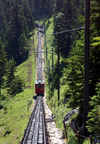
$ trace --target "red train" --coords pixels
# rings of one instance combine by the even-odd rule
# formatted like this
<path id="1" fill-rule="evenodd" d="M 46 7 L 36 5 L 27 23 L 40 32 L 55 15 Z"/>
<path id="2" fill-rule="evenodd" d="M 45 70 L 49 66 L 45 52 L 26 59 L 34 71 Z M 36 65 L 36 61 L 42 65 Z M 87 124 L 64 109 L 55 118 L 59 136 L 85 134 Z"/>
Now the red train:
<path id="1" fill-rule="evenodd" d="M 40 81 L 35 81 L 35 93 L 38 95 L 44 95 L 44 91 L 45 85 L 44 81 L 38 80 Z"/>

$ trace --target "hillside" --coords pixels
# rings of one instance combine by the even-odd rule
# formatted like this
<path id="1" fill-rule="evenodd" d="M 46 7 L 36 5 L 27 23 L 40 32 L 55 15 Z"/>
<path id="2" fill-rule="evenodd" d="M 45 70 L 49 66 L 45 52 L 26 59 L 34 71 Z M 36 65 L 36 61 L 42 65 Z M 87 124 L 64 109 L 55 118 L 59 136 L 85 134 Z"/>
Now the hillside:
<path id="1" fill-rule="evenodd" d="M 34 55 L 34 51 L 36 51 L 37 45 L 37 29 L 34 27 L 39 24 L 43 27 L 44 31 L 42 32 L 44 40 L 44 52 L 45 50 L 44 57 L 45 66 L 44 70 L 45 74 L 46 94 L 47 101 L 49 106 L 53 113 L 53 117 L 56 123 L 57 127 L 63 131 L 64 130 L 62 120 L 65 115 L 71 110 L 75 108 L 79 109 L 81 116 L 81 126 L 79 125 L 80 121 L 78 115 L 73 116 L 72 120 L 76 121 L 79 120 L 77 123 L 77 130 L 79 130 L 82 125 L 85 124 L 84 119 L 88 119 L 86 123 L 86 128 L 89 133 L 85 135 L 92 135 L 94 140 L 96 135 L 100 136 L 100 0 L 96 0 L 88 1 L 90 4 L 90 20 L 89 38 L 88 42 L 89 54 L 88 56 L 89 60 L 89 72 L 89 76 L 87 93 L 84 93 L 85 85 L 85 61 L 84 61 L 86 57 L 85 52 L 85 44 L 86 40 L 85 29 L 85 7 L 84 0 L 48 0 L 50 1 L 42 0 L 18 0 L 1 0 L 0 3 L 0 142 L 3 143 L 19 143 L 22 137 L 28 121 L 31 111 L 32 99 L 34 95 L 34 83 L 36 76 L 35 71 L 36 55 Z M 68 139 L 67 144 L 73 143 L 77 143 L 77 139 L 74 133 L 70 128 L 68 123 L 67 127 L 68 133 Z M 88 92 L 88 98 L 87 102 L 89 102 L 88 110 L 86 111 L 84 110 L 85 106 L 84 100 Z M 88 144 L 88 139 L 85 140 L 81 139 L 81 143 Z M 84 108 L 82 107 L 84 102 Z M 87 112 L 85 117 L 85 112 Z"/>
<path id="2" fill-rule="evenodd" d="M 52 77 L 52 52 L 51 54 L 49 51 L 52 50 L 52 45 L 54 41 L 54 36 L 49 36 L 49 35 L 53 33 L 54 28 L 53 25 L 53 21 L 54 17 L 53 17 L 49 19 L 47 19 L 47 20 L 45 24 L 46 24 L 47 28 L 46 32 L 48 36 L 46 37 L 47 42 L 46 44 L 48 52 L 48 59 L 46 66 L 48 66 L 48 67 L 46 70 L 45 68 L 46 85 L 46 96 L 49 108 L 52 110 L 53 115 L 57 128 L 58 128 L 64 132 L 64 128 L 63 123 L 62 121 L 64 117 L 71 109 L 72 108 L 68 106 L 68 103 L 65 98 L 66 94 L 69 89 L 69 88 L 68 84 L 64 82 L 65 76 L 63 72 L 63 74 L 60 78 L 60 104 L 58 108 L 58 90 L 56 89 L 54 89 L 54 94 L 52 91 L 52 78 L 51 79 L 48 77 Z M 73 144 L 79 143 L 78 142 L 78 140 L 71 128 L 69 127 L 69 123 L 67 126 L 68 136 L 68 140 L 65 142 L 68 144 L 72 143 Z M 58 83 L 57 82 L 55 70 L 56 68 L 55 69 L 57 62 L 56 64 L 57 60 L 57 55 L 55 52 L 53 56 L 54 58 L 54 84 Z M 90 142 L 91 141 L 87 139 L 83 141 L 83 139 L 81 139 L 81 143 L 86 144 Z M 64 57 L 60 56 L 60 63 L 63 63 L 63 58 Z M 46 59 L 46 54 L 45 56 L 45 61 Z M 44 40 L 45 42 L 45 38 L 44 36 Z M 51 67 L 51 69 L 48 68 Z M 45 49 L 46 51 L 46 46 Z"/>
<path id="3" fill-rule="evenodd" d="M 0 144 L 6 143 L 9 144 L 17 144 L 21 141 L 28 122 L 29 120 L 30 115 L 32 111 L 33 97 L 35 93 L 34 82 L 35 84 L 35 60 L 33 52 L 33 43 L 31 43 L 31 49 L 29 58 L 24 62 L 20 65 L 16 67 L 16 71 L 15 75 L 21 76 L 20 77 L 23 81 L 24 82 L 24 86 L 23 91 L 17 94 L 13 97 L 11 97 L 6 93 L 6 89 L 2 89 L 1 94 L 2 92 L 2 98 L 0 104 Z M 37 39 L 35 39 L 34 46 L 35 44 L 35 48 L 37 44 Z M 37 33 L 37 29 L 35 32 L 35 37 Z M 29 40 L 33 39 L 33 35 L 32 38 Z"/>
<path id="4" fill-rule="evenodd" d="M 46 69 L 46 80 L 47 92 L 48 92 L 47 96 L 49 106 L 53 108 L 54 110 L 54 115 L 56 120 L 57 111 L 59 111 L 59 108 L 55 111 L 57 107 L 58 103 L 60 108 L 61 104 L 62 105 L 70 110 L 71 109 L 76 108 L 76 107 L 80 109 L 83 116 L 83 106 L 85 94 L 84 95 L 85 68 L 85 64 L 84 60 L 85 56 L 84 50 L 85 50 L 84 44 L 85 46 L 85 38 L 84 29 L 80 29 L 78 30 L 76 29 L 81 27 L 80 26 L 84 28 L 85 20 L 84 14 L 85 6 L 81 0 L 78 4 L 75 0 L 73 0 L 71 4 L 68 0 L 60 2 L 61 1 L 55 1 L 55 9 L 52 19 L 48 19 L 46 22 L 46 36 L 44 36 L 45 45 L 45 49 L 46 51 L 46 46 L 48 51 L 47 56 L 46 66 L 48 66 L 48 69 Z M 89 60 L 89 90 L 88 88 L 89 96 L 89 106 L 88 119 L 86 123 L 89 134 L 93 135 L 93 139 L 95 135 L 100 135 L 100 129 L 99 125 L 100 121 L 100 68 L 99 70 L 100 65 L 99 60 L 100 62 L 100 56 L 99 58 L 100 50 L 100 29 L 99 24 L 100 22 L 98 20 L 100 16 L 100 4 L 99 0 L 95 1 L 93 0 L 90 4 L 90 13 L 91 11 L 90 20 L 90 31 Z M 58 44 L 59 46 L 60 58 L 59 62 L 60 68 L 60 97 L 58 97 L 58 61 Z M 54 66 L 52 71 L 52 53 L 51 55 L 49 54 L 52 49 L 53 46 L 54 54 Z M 58 33 L 58 24 L 60 33 L 58 37 L 57 31 Z M 63 109 L 62 111 L 64 111 L 64 107 Z M 61 112 L 59 115 L 61 116 Z M 62 123 L 61 120 L 60 123 Z M 58 119 L 58 115 L 57 118 Z"/>

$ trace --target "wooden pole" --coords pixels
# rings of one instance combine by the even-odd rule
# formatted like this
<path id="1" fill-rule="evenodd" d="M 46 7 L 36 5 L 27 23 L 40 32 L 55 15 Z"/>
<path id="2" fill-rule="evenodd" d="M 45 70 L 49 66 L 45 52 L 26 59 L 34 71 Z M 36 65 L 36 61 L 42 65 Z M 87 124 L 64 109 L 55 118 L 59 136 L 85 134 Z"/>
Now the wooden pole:
<path id="1" fill-rule="evenodd" d="M 87 115 L 88 117 L 89 105 L 89 31 L 90 17 L 90 0 L 86 0 L 85 11 L 85 56 L 84 61 L 85 65 L 84 70 L 85 73 L 84 78 L 84 102 L 83 106 L 84 118 L 84 136 L 88 136 L 87 130 L 86 127 L 86 121 L 88 120 Z"/>
<path id="2" fill-rule="evenodd" d="M 90 144 L 92 144 L 92 135 L 90 135 Z"/>
<path id="3" fill-rule="evenodd" d="M 60 94 L 60 80 L 59 82 L 60 77 L 59 64 L 59 57 L 60 59 L 59 54 L 59 29 L 60 25 L 57 25 L 58 29 L 58 105 L 59 107 Z"/>
<path id="4" fill-rule="evenodd" d="M 54 94 L 54 68 L 53 55 L 53 47 L 52 49 L 52 91 Z"/>
<path id="5" fill-rule="evenodd" d="M 63 123 L 65 131 L 65 135 L 68 140 L 67 134 L 66 127 L 66 126 L 65 122 L 63 120 Z"/>
<path id="6" fill-rule="evenodd" d="M 80 138 L 79 131 L 77 131 L 78 137 L 78 144 L 80 143 Z"/>

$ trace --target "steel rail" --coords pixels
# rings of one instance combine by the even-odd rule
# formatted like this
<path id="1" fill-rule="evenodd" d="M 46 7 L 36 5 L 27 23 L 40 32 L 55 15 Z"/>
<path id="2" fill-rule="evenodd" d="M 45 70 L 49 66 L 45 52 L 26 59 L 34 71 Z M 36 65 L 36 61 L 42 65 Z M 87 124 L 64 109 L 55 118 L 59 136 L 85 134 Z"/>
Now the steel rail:
<path id="1" fill-rule="evenodd" d="M 20 144 L 46 144 L 46 132 L 45 127 L 46 129 L 45 124 L 45 115 L 43 101 L 43 97 L 41 96 L 37 96 L 37 99 L 35 107 L 32 113 L 30 118 L 26 129 L 22 140 Z M 41 52 L 41 39 L 40 30 L 38 34 L 39 35 L 38 46 L 38 51 Z M 38 54 L 38 67 L 41 67 L 42 66 L 41 61 L 41 59 L 42 55 L 40 54 Z M 37 74 L 38 79 L 41 79 L 42 77 L 42 69 L 40 68 L 38 68 L 38 76 Z"/>
<path id="2" fill-rule="evenodd" d="M 46 144 L 46 139 L 45 126 L 44 111 L 43 101 L 43 97 L 42 96 L 38 96 L 37 98 L 37 102 L 34 110 L 33 111 L 30 119 L 26 130 L 25 131 L 24 137 L 23 138 L 20 144 Z"/>

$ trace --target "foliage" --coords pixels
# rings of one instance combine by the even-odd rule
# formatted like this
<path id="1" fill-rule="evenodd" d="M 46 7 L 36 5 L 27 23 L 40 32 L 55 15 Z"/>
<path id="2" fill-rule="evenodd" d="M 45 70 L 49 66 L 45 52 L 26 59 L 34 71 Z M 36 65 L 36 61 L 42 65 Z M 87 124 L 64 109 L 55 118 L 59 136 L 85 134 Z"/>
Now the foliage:
<path id="1" fill-rule="evenodd" d="M 1 95 L 1 86 L 3 85 L 4 79 L 3 77 L 6 71 L 6 63 L 7 59 L 6 58 L 6 54 L 3 47 L 3 45 L 0 41 L 0 97 Z"/>
<path id="2" fill-rule="evenodd" d="M 65 60 L 67 67 L 67 69 L 64 69 L 63 74 L 64 72 L 64 77 L 67 77 L 63 79 L 65 80 L 65 84 L 66 82 L 69 86 L 69 87 L 68 91 L 66 95 L 68 94 L 69 99 L 70 97 L 69 105 L 72 107 L 77 107 L 82 105 L 83 101 L 83 88 L 84 80 L 83 76 L 84 70 L 84 42 L 82 38 L 81 39 L 76 41 L 76 43 L 75 47 L 73 46 L 69 54 L 69 57 L 66 59 Z"/>
<path id="3" fill-rule="evenodd" d="M 24 34 L 21 34 L 18 40 L 18 44 L 20 53 L 19 52 L 21 59 L 22 62 L 26 60 L 27 59 L 27 55 L 29 48 L 29 44 L 27 38 Z"/>
<path id="4" fill-rule="evenodd" d="M 21 63 L 26 59 L 28 55 L 28 51 L 29 49 L 28 44 L 26 48 L 23 45 L 23 49 L 24 49 L 26 49 L 25 51 L 23 50 L 22 55 L 20 53 L 20 47 L 22 47 L 22 46 L 19 42 L 19 40 L 22 36 L 22 34 L 24 38 L 24 42 L 26 39 L 26 44 L 30 36 L 30 32 L 34 27 L 34 22 L 33 17 L 31 13 L 31 8 L 30 10 L 29 4 L 27 0 L 19 0 L 21 1 L 15 0 L 4 0 L 6 1 L 1 0 L 0 3 L 0 39 L 5 45 L 5 50 L 7 53 L 7 58 L 9 59 L 13 58 L 11 57 L 13 56 L 16 62 L 16 66 L 17 65 Z"/>
<path id="5" fill-rule="evenodd" d="M 91 21 L 90 25 L 91 23 L 91 31 L 92 35 L 90 36 L 95 37 L 100 36 L 100 25 L 99 27 L 100 19 L 100 1 L 98 0 L 95 0 L 91 1 L 91 18 L 90 16 L 91 20 L 90 23 Z"/>
<path id="6" fill-rule="evenodd" d="M 79 15 L 80 11 L 85 10 L 81 9 L 82 7 L 83 0 L 78 2 L 77 2 L 74 0 L 72 0 L 70 3 L 70 0 L 66 1 L 68 0 L 63 0 L 62 2 L 60 1 L 56 1 L 56 6 L 54 21 L 54 32 L 57 32 L 58 30 L 57 25 L 60 24 L 60 26 L 59 31 L 63 31 L 70 30 L 77 28 L 79 28 L 79 27 L 84 25 L 80 23 Z M 78 31 L 72 31 L 70 32 L 64 32 L 61 34 L 59 34 L 59 39 L 60 43 L 59 41 L 60 52 L 62 56 L 66 58 L 68 55 L 70 48 L 71 50 L 71 44 L 72 46 L 75 36 L 76 38 L 77 32 Z M 57 46 L 58 44 L 58 39 L 57 35 L 55 35 L 54 44 L 52 45 Z M 82 11 L 81 13 L 83 14 Z"/>
<path id="7" fill-rule="evenodd" d="M 60 106 L 64 102 L 67 97 L 70 100 L 66 102 L 66 106 L 68 106 L 71 108 L 77 107 L 81 107 L 83 104 L 84 81 L 84 45 L 85 41 L 84 40 L 84 34 L 83 30 L 79 31 L 73 31 L 69 33 L 65 33 L 59 34 L 60 56 L 63 59 L 64 63 L 62 66 L 62 60 L 60 59 L 60 69 L 61 71 L 63 67 L 63 75 L 60 75 L 60 91 L 61 89 L 60 96 Z M 99 123 L 100 125 L 100 100 L 99 95 L 100 89 L 98 85 L 99 85 L 100 81 L 100 21 L 100 1 L 98 0 L 93 0 L 91 1 L 90 32 L 90 41 L 89 54 L 90 52 L 89 62 L 90 66 L 89 67 L 89 79 L 90 77 L 89 84 L 90 108 L 88 124 L 88 131 L 100 134 Z M 54 3 L 54 20 L 53 18 L 54 25 L 53 23 L 54 27 L 53 29 L 55 34 L 58 31 L 57 26 L 57 24 L 60 24 L 60 31 L 63 31 L 71 29 L 78 28 L 83 26 L 84 28 L 84 1 L 82 0 L 76 1 L 78 0 L 72 0 L 70 3 L 70 0 L 66 0 L 58 1 L 60 0 L 55 0 Z M 51 99 L 50 104 L 51 104 L 52 99 L 57 99 L 57 62 L 54 67 L 54 76 L 55 74 L 54 81 L 54 89 L 55 87 L 54 95 Z M 47 45 L 51 45 L 55 48 L 55 52 L 57 53 L 58 41 L 58 36 L 54 34 L 54 39 L 52 36 L 53 42 L 50 44 L 49 41 L 51 40 L 49 40 Z M 52 82 L 50 87 L 51 89 L 52 87 Z M 47 26 L 47 32 L 49 28 Z M 56 62 L 57 58 L 55 58 Z M 55 107 L 57 104 L 56 102 Z M 49 55 L 48 58 L 49 60 Z"/>
<path id="8" fill-rule="evenodd" d="M 89 119 L 87 123 L 89 125 L 87 127 L 88 129 L 91 133 L 100 135 L 100 83 L 98 83 L 96 88 L 97 94 L 98 95 L 94 95 L 93 97 L 91 97 L 90 105 L 94 108 L 89 112 L 88 118 L 89 116 Z"/>
<path id="9" fill-rule="evenodd" d="M 100 27 L 99 25 L 100 21 L 99 23 L 100 17 L 100 1 L 98 0 L 94 0 L 92 1 L 91 2 L 91 24 L 90 22 L 91 26 L 91 36 L 90 34 L 91 38 L 90 57 L 90 97 L 91 95 L 90 104 L 91 108 L 88 116 L 89 118 L 88 123 L 87 121 L 88 126 L 87 127 L 89 131 L 90 132 L 94 134 L 96 134 L 100 135 L 100 109 L 99 111 L 100 107 L 100 55 L 99 57 L 100 53 Z"/>
<path id="10" fill-rule="evenodd" d="M 21 89 L 22 91 L 22 81 L 18 76 L 14 76 L 14 68 L 13 70 L 15 63 L 13 66 L 11 62 L 11 66 L 10 68 L 10 64 L 12 57 L 13 57 L 16 63 L 16 65 L 18 65 L 20 64 L 28 58 L 28 54 L 30 49 L 29 40 L 30 36 L 31 36 L 30 32 L 33 31 L 34 25 L 34 21 L 32 13 L 30 6 L 30 4 L 28 0 L 19 0 L 21 1 L 15 0 L 1 0 L 0 3 L 0 44 L 0 89 L 3 82 L 5 82 L 4 78 L 7 78 L 6 85 L 8 92 L 11 95 L 20 91 Z M 7 77 L 4 77 L 5 71 Z M 4 66 L 8 64 L 8 68 Z M 7 58 L 9 62 L 7 62 L 6 58 L 7 56 Z M 13 88 L 14 86 L 14 90 Z"/>
<path id="11" fill-rule="evenodd" d="M 15 71 L 15 62 L 13 58 L 12 60 L 11 60 L 7 63 L 7 67 L 6 76 L 7 76 L 6 83 L 7 92 L 11 95 L 16 95 L 16 93 L 18 93 L 22 91 L 23 87 L 23 83 L 21 79 L 17 76 L 15 77 L 14 73 Z"/>
<path id="12" fill-rule="evenodd" d="M 16 93 L 16 97 L 10 97 L 8 93 L 7 95 L 6 89 L 1 89 L 2 94 L 0 98 L 0 144 L 6 143 L 11 144 L 17 144 L 21 141 L 28 123 L 31 112 L 31 103 L 29 102 L 33 101 L 33 97 L 35 93 L 34 87 L 35 77 L 35 64 L 33 63 L 34 59 L 34 57 L 32 56 L 26 61 L 20 65 L 16 67 L 16 71 L 14 74 L 14 75 L 17 80 L 17 76 L 20 75 L 20 77 L 24 79 L 25 85 L 27 87 L 24 87 L 23 91 L 19 92 L 21 93 Z M 6 99 L 3 98 L 5 97 Z M 30 82 L 29 80 L 30 78 Z M 33 72 L 34 70 L 34 73 Z M 34 75 L 34 78 L 33 76 Z"/>
<path id="13" fill-rule="evenodd" d="M 55 4 L 54 0 L 33 0 L 34 9 L 34 13 L 33 14 L 35 18 L 35 19 L 39 19 L 44 18 L 44 14 L 46 16 L 50 16 L 48 17 L 52 16 L 53 12 L 54 4 Z"/>
<path id="14" fill-rule="evenodd" d="M 99 63 L 100 59 L 99 55 L 100 53 L 100 37 L 95 37 L 93 38 L 94 42 L 91 44 L 91 48 L 90 61 L 90 94 L 91 96 L 95 95 L 95 90 L 97 82 L 100 82 L 100 61 Z"/>

